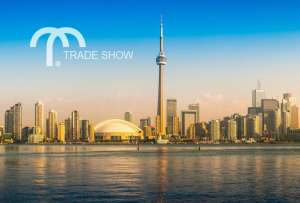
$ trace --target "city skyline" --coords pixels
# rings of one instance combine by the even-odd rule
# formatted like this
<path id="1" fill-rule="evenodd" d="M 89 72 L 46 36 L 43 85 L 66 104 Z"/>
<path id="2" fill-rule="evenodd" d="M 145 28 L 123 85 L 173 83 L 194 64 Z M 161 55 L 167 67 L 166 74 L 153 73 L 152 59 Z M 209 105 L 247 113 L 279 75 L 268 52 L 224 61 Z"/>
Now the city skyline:
<path id="1" fill-rule="evenodd" d="M 4 114 L 7 107 L 20 101 L 23 105 L 24 125 L 31 125 L 34 121 L 32 104 L 39 100 L 43 101 L 47 113 L 51 108 L 59 112 L 59 120 L 67 117 L 69 113 L 75 109 L 82 112 L 81 116 L 99 122 L 109 118 L 122 118 L 125 111 L 133 112 L 135 124 L 140 118 L 152 115 L 153 120 L 157 110 L 155 105 L 157 94 L 157 74 L 154 60 L 157 54 L 158 35 L 159 30 L 157 25 L 161 14 L 164 16 L 168 57 L 169 61 L 165 76 L 166 98 L 177 98 L 178 108 L 183 109 L 190 104 L 199 102 L 202 120 L 209 120 L 222 117 L 234 112 L 245 114 L 247 107 L 251 105 L 251 92 L 257 80 L 261 81 L 268 98 L 280 99 L 283 92 L 292 92 L 296 98 L 300 98 L 300 93 L 297 88 L 300 63 L 298 58 L 300 52 L 297 47 L 299 43 L 300 17 L 296 9 L 299 3 L 295 2 L 288 5 L 272 1 L 272 8 L 266 3 L 260 3 L 261 7 L 255 8 L 255 1 L 246 6 L 238 1 L 226 2 L 221 0 L 217 6 L 209 2 L 200 2 L 192 1 L 188 4 L 177 2 L 172 5 L 161 1 L 158 8 L 153 2 L 146 5 L 131 1 L 114 5 L 108 2 L 101 4 L 95 3 L 82 11 L 82 18 L 71 11 L 78 8 L 78 4 L 60 4 L 54 1 L 47 9 L 41 4 L 36 4 L 34 9 L 15 0 L 27 9 L 18 9 L 16 14 L 20 21 L 3 21 L 5 29 L 0 35 L 0 47 L 2 74 L 12 77 L 3 77 L 0 90 L 4 96 L 0 103 L 0 115 Z M 37 51 L 29 50 L 29 39 L 40 26 L 56 26 L 73 26 L 79 29 L 85 37 L 88 44 L 94 48 L 107 49 L 125 48 L 134 50 L 134 59 L 130 61 L 93 63 L 64 64 L 63 67 L 51 69 L 44 67 L 44 48 L 43 41 Z M 5 2 L 1 8 L 0 19 L 10 19 L 9 11 L 13 9 L 13 4 Z M 109 9 L 111 13 L 103 12 L 88 15 L 88 10 L 115 6 L 117 10 Z M 48 13 L 48 9 L 54 8 L 55 4 L 61 5 L 57 10 L 60 18 Z M 50 15 L 41 15 L 39 19 L 35 19 L 32 10 L 46 13 Z M 137 6 L 136 12 L 126 12 L 133 5 Z M 58 44 L 54 49 L 58 54 L 62 49 Z M 215 18 L 208 18 L 213 11 Z M 184 8 L 194 12 L 187 13 Z M 4 122 L 1 115 L 0 124 Z M 146 10 L 148 15 L 142 15 Z M 69 8 L 67 13 L 64 8 Z M 120 17 L 125 20 L 120 22 Z M 200 9 L 196 13 L 195 8 Z M 96 19 L 107 19 L 101 21 Z"/>

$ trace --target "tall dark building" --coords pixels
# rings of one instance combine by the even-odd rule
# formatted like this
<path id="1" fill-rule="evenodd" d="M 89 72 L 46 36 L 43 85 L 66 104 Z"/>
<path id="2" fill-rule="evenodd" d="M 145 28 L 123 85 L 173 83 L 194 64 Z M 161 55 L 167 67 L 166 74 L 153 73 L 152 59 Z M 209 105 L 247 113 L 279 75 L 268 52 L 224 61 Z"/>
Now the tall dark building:
<path id="1" fill-rule="evenodd" d="M 75 141 L 80 141 L 80 127 L 79 112 L 75 110 L 75 111 L 72 112 L 71 117 L 71 128 L 72 140 Z"/>
<path id="2" fill-rule="evenodd" d="M 89 120 L 82 120 L 81 123 L 81 141 L 88 141 L 89 137 Z"/>
<path id="3" fill-rule="evenodd" d="M 5 115 L 5 133 L 9 133 L 12 134 L 13 132 L 13 111 L 11 107 L 10 109 L 6 110 Z"/>
<path id="4" fill-rule="evenodd" d="M 71 130 L 72 132 L 71 127 L 71 118 L 66 118 L 64 124 L 65 122 L 65 138 L 66 142 L 70 142 L 72 141 L 72 137 Z"/>
<path id="5" fill-rule="evenodd" d="M 280 121 L 280 109 L 279 102 L 275 99 L 263 99 L 262 102 L 262 108 L 263 120 L 262 118 L 263 133 L 268 136 L 271 136 L 279 133 Z"/>

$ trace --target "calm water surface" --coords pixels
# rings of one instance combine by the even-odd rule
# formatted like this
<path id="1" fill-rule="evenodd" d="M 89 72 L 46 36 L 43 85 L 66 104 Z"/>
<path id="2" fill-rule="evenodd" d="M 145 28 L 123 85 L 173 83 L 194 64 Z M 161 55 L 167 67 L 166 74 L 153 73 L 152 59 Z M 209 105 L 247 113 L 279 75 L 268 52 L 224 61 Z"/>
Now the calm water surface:
<path id="1" fill-rule="evenodd" d="M 263 145 L 226 146 L 218 145 L 202 146 L 199 153 L 197 146 L 189 145 L 160 146 L 154 145 L 141 145 L 139 153 L 135 145 L 97 145 L 93 146 L 77 145 L 64 146 L 54 145 L 0 145 L 0 202 L 134 202 L 242 202 L 258 201 L 271 202 L 293 202 L 300 201 L 300 145 Z"/>

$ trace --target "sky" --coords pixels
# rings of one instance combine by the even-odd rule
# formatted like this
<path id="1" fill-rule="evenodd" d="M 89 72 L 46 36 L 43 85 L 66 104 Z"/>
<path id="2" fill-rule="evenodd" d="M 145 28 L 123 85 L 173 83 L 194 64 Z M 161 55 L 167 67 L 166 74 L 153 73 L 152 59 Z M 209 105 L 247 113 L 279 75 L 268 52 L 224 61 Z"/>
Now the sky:
<path id="1" fill-rule="evenodd" d="M 21 102 L 23 106 L 23 125 L 32 125 L 34 117 L 34 103 L 40 99 L 44 104 L 46 113 L 51 109 L 57 110 L 59 120 L 63 120 L 76 108 L 80 113 L 82 119 L 92 119 L 95 123 L 112 118 L 122 118 L 125 111 L 132 111 L 136 124 L 140 118 L 149 116 L 154 117 L 157 103 L 158 68 L 154 62 L 159 50 L 159 30 L 160 16 L 163 15 L 165 40 L 165 53 L 168 59 L 168 63 L 165 68 L 165 98 L 176 98 L 178 102 L 178 111 L 186 109 L 188 104 L 198 102 L 200 106 L 200 120 L 216 119 L 235 113 L 245 114 L 251 103 L 251 92 L 256 86 L 257 80 L 261 81 L 262 86 L 266 92 L 267 97 L 281 99 L 283 93 L 291 92 L 296 98 L 300 98 L 299 82 L 300 68 L 300 12 L 300 2 L 289 0 L 254 0 L 248 1 L 226 0 L 194 0 L 176 1 L 104 0 L 69 1 L 63 0 L 41 1 L 27 0 L 29 1 L 13 0 L 0 3 L 0 64 L 1 74 L 0 91 L 2 96 L 0 102 L 0 124 L 3 123 L 4 111 L 15 103 Z M 46 67 L 45 62 L 46 44 L 47 36 L 42 37 L 35 49 L 28 46 L 34 32 L 43 27 L 74 27 L 83 35 L 90 50 L 133 50 L 133 59 L 117 61 L 78 61 L 72 62 L 64 61 L 60 67 Z M 57 40 L 54 47 L 55 57 L 61 57 L 64 49 Z M 80 50 L 74 39 L 70 38 L 71 49 Z"/>

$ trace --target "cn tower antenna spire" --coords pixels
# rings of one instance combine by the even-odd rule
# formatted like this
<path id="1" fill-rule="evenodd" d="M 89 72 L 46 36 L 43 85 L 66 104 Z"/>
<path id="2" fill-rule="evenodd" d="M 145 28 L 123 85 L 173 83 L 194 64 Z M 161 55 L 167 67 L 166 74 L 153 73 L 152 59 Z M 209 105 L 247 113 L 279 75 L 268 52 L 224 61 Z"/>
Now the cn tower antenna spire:
<path id="1" fill-rule="evenodd" d="M 163 53 L 164 52 L 163 47 L 163 18 L 161 14 L 160 23 L 160 52 Z"/>

